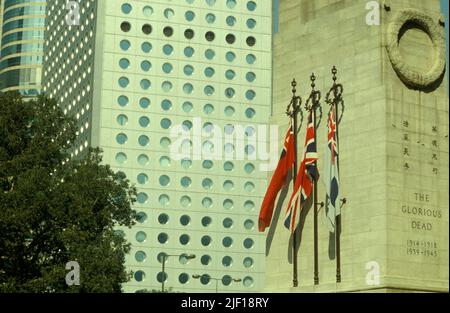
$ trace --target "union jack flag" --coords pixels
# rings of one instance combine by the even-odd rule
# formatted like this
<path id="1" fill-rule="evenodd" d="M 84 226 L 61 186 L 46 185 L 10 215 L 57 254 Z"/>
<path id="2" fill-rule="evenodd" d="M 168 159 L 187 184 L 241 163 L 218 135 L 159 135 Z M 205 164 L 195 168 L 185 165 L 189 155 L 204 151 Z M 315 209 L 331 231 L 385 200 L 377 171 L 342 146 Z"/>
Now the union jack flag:
<path id="1" fill-rule="evenodd" d="M 336 126 L 335 107 L 334 104 L 331 108 L 328 119 L 328 143 L 326 151 L 325 171 L 326 179 L 325 177 L 326 192 L 327 196 L 325 210 L 327 225 L 331 233 L 335 231 L 335 218 L 340 214 L 340 210 L 339 203 L 340 205 L 339 190 L 339 176 L 337 163 L 338 157 L 338 145 L 336 133 Z"/>
<path id="2" fill-rule="evenodd" d="M 315 132 L 312 112 L 310 112 L 308 116 L 308 122 L 304 149 L 304 153 L 297 177 L 296 178 L 293 193 L 290 199 L 286 212 L 285 221 L 284 223 L 286 228 L 287 228 L 293 233 L 296 229 L 299 223 L 300 213 L 304 206 L 306 201 L 311 195 L 313 188 L 313 184 L 319 177 L 318 168 L 317 170 L 316 163 L 318 157 L 315 139 Z"/>

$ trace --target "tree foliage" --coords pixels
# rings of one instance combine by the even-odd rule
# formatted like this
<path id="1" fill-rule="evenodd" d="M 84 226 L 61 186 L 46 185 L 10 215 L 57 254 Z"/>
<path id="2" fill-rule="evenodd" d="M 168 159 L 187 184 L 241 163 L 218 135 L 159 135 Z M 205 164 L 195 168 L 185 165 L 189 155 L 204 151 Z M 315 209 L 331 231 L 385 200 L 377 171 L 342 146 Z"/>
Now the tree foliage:
<path id="1" fill-rule="evenodd" d="M 128 280 L 129 276 L 124 267 L 125 254 L 129 252 L 130 247 L 117 227 L 132 227 L 136 218 L 136 212 L 130 208 L 136 197 L 136 191 L 121 172 L 116 173 L 107 165 L 101 164 L 101 150 L 91 148 L 83 157 L 70 158 L 69 151 L 75 139 L 76 127 L 74 120 L 67 118 L 58 107 L 56 102 L 43 96 L 31 101 L 23 101 L 18 93 L 0 94 L 0 291 L 7 292 L 120 292 L 122 283 Z M 77 261 L 80 266 L 80 285 L 67 286 L 65 278 L 68 272 L 65 267 L 68 261 Z"/>

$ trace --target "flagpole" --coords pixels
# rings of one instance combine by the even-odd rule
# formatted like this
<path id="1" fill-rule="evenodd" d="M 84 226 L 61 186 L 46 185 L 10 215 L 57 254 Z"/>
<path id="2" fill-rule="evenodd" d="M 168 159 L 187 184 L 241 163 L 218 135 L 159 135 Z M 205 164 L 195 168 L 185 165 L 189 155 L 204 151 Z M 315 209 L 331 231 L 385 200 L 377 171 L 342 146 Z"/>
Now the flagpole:
<path id="1" fill-rule="evenodd" d="M 318 244 L 318 200 L 317 179 L 314 179 L 313 202 L 313 228 L 314 228 L 313 232 L 314 236 L 313 240 L 314 244 L 314 285 L 319 285 L 319 267 Z M 321 95 L 320 91 L 315 91 L 315 82 L 316 78 L 313 72 L 310 77 L 312 90 L 310 95 L 305 105 L 305 108 L 310 111 L 313 115 L 314 138 L 314 142 L 316 146 L 316 152 L 317 150 L 317 138 L 316 131 L 318 127 L 317 123 L 316 112 L 317 108 L 321 109 L 320 108 L 320 101 Z M 317 170 L 317 161 L 314 161 L 314 165 Z M 311 101 L 311 105 L 308 105 L 309 101 Z"/>
<path id="2" fill-rule="evenodd" d="M 335 114 L 334 119 L 335 117 L 335 132 L 337 144 L 337 149 L 338 153 L 336 162 L 337 164 L 338 173 L 340 174 L 339 161 L 340 152 L 339 145 L 339 131 L 338 133 L 339 125 L 338 104 L 341 100 L 341 93 L 339 93 L 338 88 L 336 83 L 337 77 L 336 78 L 337 70 L 334 65 L 332 69 L 333 78 L 332 76 L 333 82 L 333 90 L 334 98 L 332 104 L 334 106 Z M 335 216 L 335 233 L 336 255 L 336 282 L 339 283 L 341 282 L 341 261 L 340 244 L 341 222 L 341 214 Z M 337 205 L 341 205 L 338 202 Z"/>
<path id="3" fill-rule="evenodd" d="M 298 114 L 301 108 L 300 106 L 301 100 L 300 96 L 296 96 L 296 82 L 294 78 L 291 84 L 292 88 L 292 99 L 290 104 L 287 109 L 286 114 L 291 118 L 292 122 L 293 129 L 294 147 L 294 158 L 293 179 L 292 178 L 293 185 L 294 189 L 297 175 L 298 155 L 297 146 L 298 120 Z M 297 243 L 296 231 L 294 231 L 292 235 L 292 241 L 293 273 L 293 287 L 298 287 L 298 265 L 296 249 Z"/>

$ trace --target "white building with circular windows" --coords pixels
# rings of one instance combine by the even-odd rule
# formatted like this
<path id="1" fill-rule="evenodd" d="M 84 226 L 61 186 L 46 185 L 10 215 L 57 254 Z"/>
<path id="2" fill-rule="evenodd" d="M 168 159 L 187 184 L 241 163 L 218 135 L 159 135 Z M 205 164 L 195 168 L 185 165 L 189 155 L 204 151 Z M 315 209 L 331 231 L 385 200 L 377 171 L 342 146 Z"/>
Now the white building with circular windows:
<path id="1" fill-rule="evenodd" d="M 57 100 L 66 113 L 75 116 L 79 122 L 79 146 L 75 152 L 80 153 L 89 145 L 102 147 L 104 154 L 104 162 L 121 171 L 137 186 L 138 194 L 134 208 L 139 212 L 137 224 L 131 229 L 122 229 L 132 248 L 125 263 L 133 272 L 133 278 L 124 285 L 124 291 L 131 292 L 144 289 L 161 290 L 163 280 L 165 287 L 181 292 L 259 292 L 264 287 L 265 236 L 257 230 L 259 209 L 267 184 L 267 172 L 258 170 L 260 161 L 256 158 L 257 148 L 252 142 L 259 125 L 267 125 L 271 112 L 271 83 L 272 1 L 224 0 L 136 0 L 80 1 L 78 25 L 67 25 L 65 0 L 49 0 L 48 6 L 44 70 L 44 90 Z M 194 155 L 180 159 L 174 158 L 171 149 L 178 139 L 173 136 L 173 130 L 178 126 L 194 135 L 181 143 L 188 150 L 200 143 L 202 151 L 232 155 L 242 148 L 244 158 L 207 158 Z M 234 134 L 241 126 L 245 131 L 245 142 L 231 142 L 214 139 L 213 133 L 220 129 L 224 138 Z"/>

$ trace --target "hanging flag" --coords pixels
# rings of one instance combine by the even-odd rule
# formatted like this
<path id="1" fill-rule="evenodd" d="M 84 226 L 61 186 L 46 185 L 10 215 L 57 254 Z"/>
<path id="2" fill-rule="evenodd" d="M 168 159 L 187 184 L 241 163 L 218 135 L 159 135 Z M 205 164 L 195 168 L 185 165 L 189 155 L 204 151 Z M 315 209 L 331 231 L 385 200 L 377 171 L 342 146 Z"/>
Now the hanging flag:
<path id="1" fill-rule="evenodd" d="M 328 142 L 326 150 L 325 173 L 326 175 L 325 179 L 326 195 L 327 193 L 325 210 L 327 225 L 331 233 L 335 231 L 335 224 L 336 216 L 340 215 L 339 181 L 337 160 L 338 162 L 338 146 L 336 132 L 336 127 L 335 106 L 333 105 L 328 118 Z"/>
<path id="2" fill-rule="evenodd" d="M 284 146 L 277 166 L 271 180 L 262 203 L 259 218 L 259 231 L 263 232 L 270 224 L 272 217 L 276 198 L 279 192 L 283 187 L 289 170 L 293 167 L 295 156 L 294 138 L 293 135 L 292 125 L 291 124 L 285 137 Z"/>
<path id="3" fill-rule="evenodd" d="M 285 226 L 293 233 L 297 227 L 299 222 L 300 212 L 305 204 L 306 200 L 310 197 L 313 189 L 313 182 L 319 178 L 319 174 L 315 163 L 318 159 L 318 158 L 315 140 L 315 132 L 312 115 L 311 111 L 308 116 L 308 121 L 303 158 L 300 167 L 295 183 L 294 189 L 286 211 Z"/>

